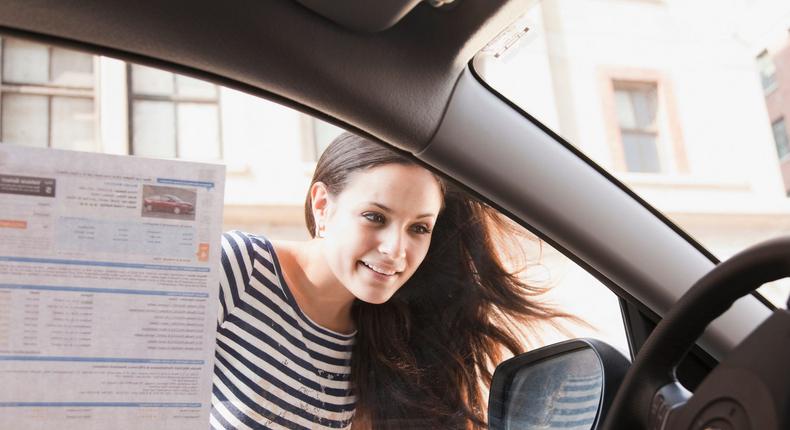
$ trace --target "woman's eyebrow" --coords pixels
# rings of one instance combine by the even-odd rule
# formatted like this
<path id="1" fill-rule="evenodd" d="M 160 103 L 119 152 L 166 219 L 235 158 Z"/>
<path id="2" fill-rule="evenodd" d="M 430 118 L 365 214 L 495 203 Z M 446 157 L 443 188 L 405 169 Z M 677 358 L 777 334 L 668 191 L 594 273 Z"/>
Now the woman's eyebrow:
<path id="1" fill-rule="evenodd" d="M 392 209 L 391 209 L 384 205 L 380 203 L 374 202 L 369 202 L 369 204 L 379 207 L 381 209 L 386 212 L 393 213 Z M 425 214 L 418 215 L 416 218 L 435 217 L 435 215 L 429 213 L 425 213 Z"/>

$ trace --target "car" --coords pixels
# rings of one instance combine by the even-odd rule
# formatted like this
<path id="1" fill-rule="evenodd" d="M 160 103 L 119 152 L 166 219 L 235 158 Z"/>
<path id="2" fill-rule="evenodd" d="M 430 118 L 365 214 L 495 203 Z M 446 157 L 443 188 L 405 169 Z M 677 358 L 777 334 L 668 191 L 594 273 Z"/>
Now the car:
<path id="1" fill-rule="evenodd" d="M 79 2 L 1 0 L 0 5 L 0 34 L 126 60 L 223 85 L 297 110 L 389 146 L 428 167 L 495 208 L 569 258 L 614 293 L 620 302 L 630 358 L 597 341 L 580 340 L 548 345 L 502 364 L 495 374 L 489 412 L 492 428 L 540 428 L 531 419 L 559 409 L 550 400 L 569 395 L 565 376 L 585 377 L 590 371 L 603 382 L 593 394 L 592 412 L 573 428 L 633 429 L 740 428 L 781 429 L 790 426 L 788 375 L 787 312 L 754 291 L 762 284 L 790 275 L 790 243 L 782 237 L 746 250 L 724 263 L 686 231 L 531 112 L 496 90 L 476 64 L 481 55 L 500 56 L 526 34 L 523 27 L 509 28 L 536 3 L 529 0 L 394 0 L 385 2 L 289 0 L 247 2 L 177 1 L 143 4 L 112 0 Z M 168 195 L 146 198 L 144 209 L 191 213 L 195 206 Z M 512 387 L 530 387 L 530 374 L 558 388 L 545 398 L 531 398 Z M 564 363 L 558 372 L 542 372 L 538 365 L 550 366 L 581 351 L 583 373 L 572 373 Z M 742 191 L 750 187 L 737 182 L 727 185 Z M 718 188 L 704 182 L 699 188 Z"/>
<path id="2" fill-rule="evenodd" d="M 171 194 L 166 194 L 164 195 L 153 195 L 143 199 L 144 209 L 149 212 L 154 211 L 158 211 L 171 212 L 177 215 L 182 213 L 189 214 L 194 212 L 194 204 L 187 202 L 176 196 Z"/>

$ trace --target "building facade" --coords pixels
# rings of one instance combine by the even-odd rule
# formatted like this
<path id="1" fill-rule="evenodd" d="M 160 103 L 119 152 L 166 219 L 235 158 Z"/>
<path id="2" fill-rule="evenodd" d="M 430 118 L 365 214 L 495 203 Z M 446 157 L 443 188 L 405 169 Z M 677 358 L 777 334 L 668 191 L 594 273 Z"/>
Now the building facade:
<path id="1" fill-rule="evenodd" d="M 308 236 L 302 224 L 304 195 L 319 153 L 341 130 L 331 125 L 282 106 L 223 87 L 174 73 L 112 59 L 13 38 L 2 38 L 0 46 L 0 142 L 31 146 L 222 163 L 227 166 L 225 228 L 272 232 L 276 235 L 291 238 L 302 238 Z"/>
<path id="2" fill-rule="evenodd" d="M 783 34 L 778 37 L 757 56 L 761 82 L 777 155 L 780 163 L 785 192 L 790 196 L 790 128 L 787 124 L 790 120 L 790 27 Z"/>
<path id="3" fill-rule="evenodd" d="M 605 168 L 722 259 L 762 240 L 790 233 L 790 204 L 784 172 L 787 167 L 786 132 L 781 121 L 790 97 L 779 81 L 787 66 L 780 57 L 786 48 L 771 49 L 775 71 L 771 75 L 776 87 L 767 96 L 756 55 L 765 48 L 766 21 L 783 30 L 785 45 L 790 24 L 790 3 L 764 1 L 690 2 L 677 0 L 617 1 L 550 0 L 540 2 L 519 24 L 528 30 L 519 45 L 483 63 L 483 74 L 493 86 Z M 790 286 L 774 288 L 776 301 L 785 302 Z"/>

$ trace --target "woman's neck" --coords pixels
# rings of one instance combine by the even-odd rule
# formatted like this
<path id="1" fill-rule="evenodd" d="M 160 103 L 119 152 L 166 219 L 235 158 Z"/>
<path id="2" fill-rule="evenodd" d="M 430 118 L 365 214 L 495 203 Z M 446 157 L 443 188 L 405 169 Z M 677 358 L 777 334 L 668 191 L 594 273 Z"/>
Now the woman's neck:
<path id="1" fill-rule="evenodd" d="M 323 327 L 339 333 L 352 333 L 355 329 L 351 316 L 351 307 L 355 297 L 340 283 L 329 269 L 320 251 L 320 241 L 314 239 L 306 242 L 293 242 L 279 241 L 273 242 L 285 280 L 301 310 L 312 320 Z"/>

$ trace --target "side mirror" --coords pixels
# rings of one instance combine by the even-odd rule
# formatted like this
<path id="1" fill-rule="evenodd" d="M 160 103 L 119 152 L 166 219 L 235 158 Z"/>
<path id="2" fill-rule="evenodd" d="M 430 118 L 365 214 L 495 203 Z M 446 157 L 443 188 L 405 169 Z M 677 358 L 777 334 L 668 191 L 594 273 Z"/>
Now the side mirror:
<path id="1" fill-rule="evenodd" d="M 607 410 L 630 364 L 622 354 L 604 342 L 592 339 L 575 339 L 548 346 L 516 356 L 500 364 L 495 370 L 489 396 L 489 429 L 494 430 L 520 430 L 537 429 L 593 430 L 603 421 Z"/>

